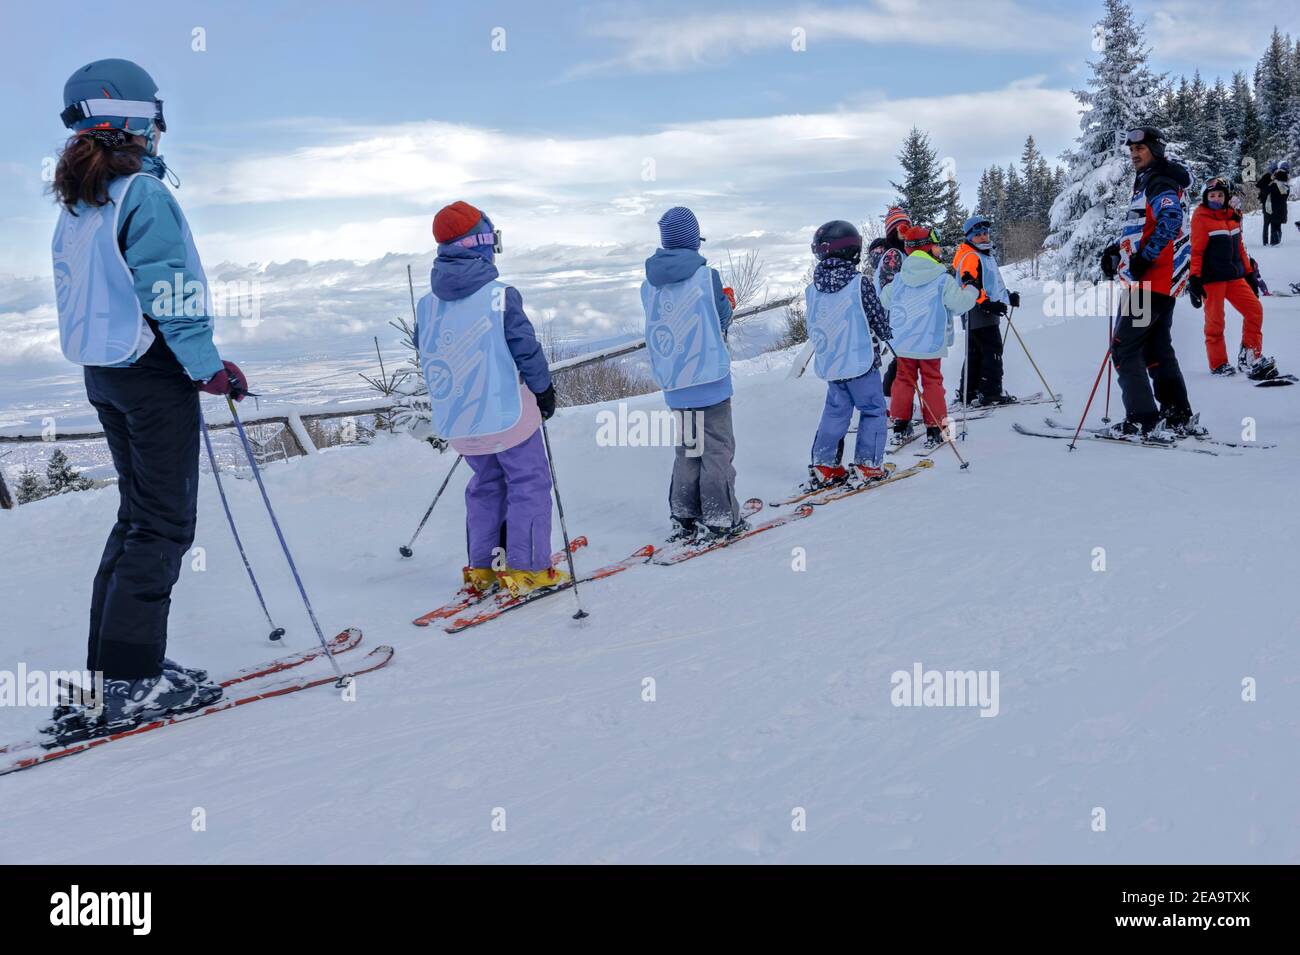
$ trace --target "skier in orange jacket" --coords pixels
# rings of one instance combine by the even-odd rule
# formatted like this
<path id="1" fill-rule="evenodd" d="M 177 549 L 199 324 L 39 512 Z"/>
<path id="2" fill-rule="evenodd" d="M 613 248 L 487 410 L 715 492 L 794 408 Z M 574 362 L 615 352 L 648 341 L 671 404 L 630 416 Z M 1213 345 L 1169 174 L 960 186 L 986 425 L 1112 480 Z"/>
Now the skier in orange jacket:
<path id="1" fill-rule="evenodd" d="M 1204 332 L 1209 366 L 1215 376 L 1232 376 L 1236 371 L 1253 372 L 1258 364 L 1269 360 L 1262 357 L 1262 325 L 1263 311 L 1254 274 L 1242 235 L 1242 214 L 1233 204 L 1231 184 L 1224 178 L 1216 177 L 1208 180 L 1192 217 L 1189 292 L 1194 307 L 1204 305 Z M 1241 345 L 1236 368 L 1229 364 L 1224 338 L 1225 320 L 1225 299 L 1243 316 Z"/>

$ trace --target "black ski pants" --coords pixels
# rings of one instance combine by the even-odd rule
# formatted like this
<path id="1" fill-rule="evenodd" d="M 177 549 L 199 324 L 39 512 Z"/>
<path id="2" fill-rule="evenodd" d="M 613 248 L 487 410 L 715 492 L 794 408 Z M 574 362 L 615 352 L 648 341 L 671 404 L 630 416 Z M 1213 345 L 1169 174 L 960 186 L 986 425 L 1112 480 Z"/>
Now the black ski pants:
<path id="1" fill-rule="evenodd" d="M 159 356 L 160 339 L 136 365 L 122 368 L 88 367 L 84 370 L 87 394 L 102 424 L 118 478 L 120 500 L 117 519 L 109 535 L 93 585 L 90 612 L 87 669 L 103 671 L 104 679 L 133 679 L 159 675 L 166 647 L 171 593 L 195 534 L 198 478 L 199 401 L 195 386 L 169 352 Z"/>
<path id="2" fill-rule="evenodd" d="M 962 393 L 963 383 L 972 396 L 991 402 L 1003 394 L 1003 346 L 1000 328 L 996 325 L 971 329 L 966 336 L 966 351 L 963 375 L 958 384 L 958 394 L 962 402 L 968 402 L 968 396 Z"/>
<path id="3" fill-rule="evenodd" d="M 1185 384 L 1172 342 L 1172 321 L 1175 299 L 1170 296 L 1133 290 L 1121 304 L 1116 322 L 1111 352 L 1128 420 L 1146 428 L 1153 426 L 1162 416 L 1176 420 L 1190 416 L 1191 408 Z"/>

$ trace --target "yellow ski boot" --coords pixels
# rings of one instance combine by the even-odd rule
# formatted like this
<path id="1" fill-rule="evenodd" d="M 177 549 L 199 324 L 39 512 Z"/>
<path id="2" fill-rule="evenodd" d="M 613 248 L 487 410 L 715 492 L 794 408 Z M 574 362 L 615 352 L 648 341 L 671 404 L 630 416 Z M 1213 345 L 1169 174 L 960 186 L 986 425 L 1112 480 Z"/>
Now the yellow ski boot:
<path id="1" fill-rule="evenodd" d="M 477 568 L 468 566 L 463 568 L 463 586 L 460 593 L 467 597 L 480 597 L 489 594 L 498 589 L 499 584 L 496 572 L 490 568 Z"/>
<path id="2" fill-rule="evenodd" d="M 514 597 L 524 596 L 536 591 L 554 588 L 568 583 L 571 579 L 567 572 L 553 567 L 538 571 L 516 570 L 508 568 L 500 572 L 497 576 L 500 586 L 507 590 Z"/>

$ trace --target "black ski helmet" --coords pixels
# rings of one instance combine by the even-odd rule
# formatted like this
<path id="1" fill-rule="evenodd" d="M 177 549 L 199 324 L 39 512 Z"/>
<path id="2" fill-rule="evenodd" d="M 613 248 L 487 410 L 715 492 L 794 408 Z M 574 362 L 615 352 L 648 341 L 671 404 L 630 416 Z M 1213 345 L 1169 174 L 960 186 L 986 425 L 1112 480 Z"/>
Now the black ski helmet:
<path id="1" fill-rule="evenodd" d="M 1233 191 L 1230 181 L 1223 177 L 1216 176 L 1211 178 L 1206 182 L 1202 192 L 1201 199 L 1202 203 L 1207 203 L 1208 193 L 1215 190 L 1222 191 L 1225 196 L 1225 204 L 1232 195 Z"/>
<path id="2" fill-rule="evenodd" d="M 1161 130 L 1153 126 L 1139 126 L 1128 130 L 1126 137 L 1126 145 L 1133 145 L 1142 144 L 1147 146 L 1155 158 L 1161 158 L 1165 157 L 1166 140 Z"/>
<path id="3" fill-rule="evenodd" d="M 842 220 L 834 220 L 824 224 L 816 230 L 811 247 L 816 258 L 820 261 L 830 258 L 840 259 L 853 264 L 859 263 L 862 249 L 862 238 L 860 232 L 852 223 Z"/>

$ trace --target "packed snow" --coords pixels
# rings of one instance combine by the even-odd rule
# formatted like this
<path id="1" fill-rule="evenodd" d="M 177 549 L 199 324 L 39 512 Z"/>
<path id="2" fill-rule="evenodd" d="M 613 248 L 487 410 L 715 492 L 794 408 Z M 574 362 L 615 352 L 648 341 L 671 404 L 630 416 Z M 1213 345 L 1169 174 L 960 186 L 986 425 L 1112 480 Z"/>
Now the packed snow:
<path id="1" fill-rule="evenodd" d="M 580 590 L 590 619 L 575 623 L 573 595 L 560 595 L 456 636 L 410 624 L 459 586 L 463 544 L 462 468 L 406 562 L 397 556 L 454 458 L 399 435 L 269 466 L 264 477 L 326 632 L 362 627 L 366 643 L 397 648 L 390 667 L 358 679 L 355 703 L 324 687 L 191 722 L 0 779 L 0 861 L 59 863 L 635 862 L 1282 863 L 1300 861 L 1300 658 L 1295 588 L 1296 475 L 1300 470 L 1300 387 L 1270 389 L 1208 375 L 1198 312 L 1182 299 L 1175 314 L 1176 343 L 1195 409 L 1217 437 L 1237 441 L 1252 418 L 1260 448 L 1214 457 L 1091 442 L 1079 446 L 1013 434 L 1011 423 L 1039 424 L 1046 413 L 1076 423 L 1106 347 L 1105 317 L 1046 318 L 1042 288 L 1007 273 L 1024 298 L 1014 321 L 1063 404 L 1006 409 L 969 425 L 966 472 L 944 448 L 927 474 L 819 509 L 809 518 L 676 567 L 642 566 Z M 70 668 L 82 665 L 90 584 L 117 502 L 109 488 L 39 502 L 0 515 L 5 618 L 0 668 Z M 581 571 L 615 560 L 664 536 L 671 448 L 599 446 L 598 406 L 562 409 L 549 425 L 569 529 L 592 543 L 576 557 Z M 170 655 L 218 673 L 276 656 L 207 475 L 203 478 L 198 539 L 207 568 L 183 572 L 172 606 Z M 802 478 L 825 387 L 810 374 L 790 381 L 788 351 L 737 365 L 738 493 L 774 499 Z M 226 482 L 255 569 L 292 649 L 314 643 L 253 481 Z M 923 669 L 996 673 L 996 708 L 893 705 L 893 674 Z M 1284 371 L 1300 368 L 1300 297 L 1265 298 L 1265 345 Z M 1274 289 L 1300 279 L 1295 234 L 1280 249 L 1252 249 Z M 1043 387 L 1013 337 L 1006 348 L 1007 389 L 1022 396 Z M 0 707 L 0 740 L 28 737 L 43 712 Z M 631 412 L 663 407 L 652 394 L 627 401 Z M 1098 425 L 1106 399 L 1104 379 L 1088 419 Z M 961 367 L 955 354 L 944 363 L 949 394 Z M 1229 313 L 1229 351 L 1240 320 Z"/>

